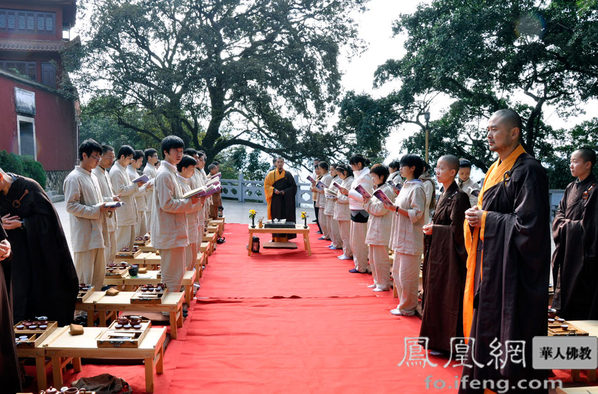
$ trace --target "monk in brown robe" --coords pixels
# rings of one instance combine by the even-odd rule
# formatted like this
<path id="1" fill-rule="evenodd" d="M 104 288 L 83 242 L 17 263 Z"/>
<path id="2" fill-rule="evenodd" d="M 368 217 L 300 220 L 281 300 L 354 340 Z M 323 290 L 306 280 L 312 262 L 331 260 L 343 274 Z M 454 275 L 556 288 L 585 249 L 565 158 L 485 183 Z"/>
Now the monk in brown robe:
<path id="1" fill-rule="evenodd" d="M 575 151 L 571 156 L 570 163 L 571 174 L 578 179 L 568 185 L 560 203 L 553 222 L 553 236 L 555 243 L 555 249 L 552 262 L 553 268 L 553 282 L 555 286 L 555 292 L 552 307 L 556 309 L 560 317 L 570 320 L 598 320 L 598 288 L 596 284 L 598 273 L 598 188 L 595 176 L 591 173 L 596 160 L 596 153 L 591 149 L 583 148 Z"/>
<path id="2" fill-rule="evenodd" d="M 544 169 L 539 162 L 529 155 L 520 144 L 522 121 L 518 114 L 511 110 L 499 110 L 489 118 L 487 137 L 490 150 L 497 153 L 499 158 L 488 170 L 476 205 L 466 211 L 465 240 L 468 252 L 466 284 L 464 294 L 464 337 L 470 337 L 468 365 L 464 367 L 459 393 L 483 393 L 484 389 L 474 388 L 468 383 L 475 379 L 485 379 L 497 384 L 506 380 L 512 388 L 519 380 L 542 379 L 547 377 L 546 371 L 532 369 L 532 337 L 547 335 L 548 286 L 550 267 L 550 234 L 548 180 Z M 520 361 L 508 359 L 505 364 L 492 364 L 498 341 L 504 356 L 507 349 L 506 340 L 525 341 L 524 351 L 525 367 Z M 510 389 L 510 393 L 546 393 L 548 389 L 532 390 L 522 390 Z"/>
<path id="3" fill-rule="evenodd" d="M 295 196 L 297 188 L 294 178 L 290 173 L 284 170 L 284 158 L 278 157 L 276 163 L 276 168 L 268 173 L 265 179 L 264 184 L 266 199 L 268 207 L 268 219 L 286 219 L 287 222 L 296 222 L 295 200 Z M 289 239 L 295 238 L 297 234 L 273 234 L 273 242 L 285 242 Z"/>
<path id="4" fill-rule="evenodd" d="M 51 320 L 56 320 L 60 326 L 72 323 L 78 291 L 78 280 L 71 255 L 58 214 L 49 198 L 40 185 L 35 180 L 10 173 L 4 173 L 0 168 L 0 214 L 2 218 L 2 226 L 6 231 L 13 250 L 11 276 L 6 278 L 12 285 L 14 317 L 16 321 L 33 318 L 37 316 L 46 316 Z"/>
<path id="5" fill-rule="evenodd" d="M 444 192 L 439 198 L 431 223 L 424 225 L 422 229 L 426 235 L 424 240 L 425 244 L 423 270 L 423 312 L 420 336 L 429 339 L 428 346 L 432 355 L 440 355 L 450 352 L 451 338 L 462 337 L 462 304 L 465 281 L 467 253 L 464 242 L 463 231 L 463 224 L 466 210 L 471 207 L 468 195 L 460 189 L 454 179 L 459 169 L 459 159 L 452 155 L 446 155 L 438 159 L 436 170 L 437 181 L 443 185 Z"/>

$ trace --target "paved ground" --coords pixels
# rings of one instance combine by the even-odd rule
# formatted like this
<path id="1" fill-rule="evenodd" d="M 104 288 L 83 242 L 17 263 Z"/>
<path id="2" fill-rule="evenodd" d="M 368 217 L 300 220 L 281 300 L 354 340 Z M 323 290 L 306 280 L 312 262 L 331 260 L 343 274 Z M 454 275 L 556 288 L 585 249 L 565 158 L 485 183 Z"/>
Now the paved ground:
<path id="1" fill-rule="evenodd" d="M 267 208 L 266 204 L 253 202 L 239 203 L 238 201 L 230 200 L 223 200 L 224 212 L 227 223 L 250 223 L 249 214 L 249 209 L 255 209 L 257 213 L 256 222 L 261 217 L 267 218 Z M 54 203 L 60 217 L 65 233 L 70 246 L 70 239 L 69 215 L 66 211 L 65 201 Z M 301 211 L 306 211 L 308 215 L 308 222 L 314 219 L 314 213 L 313 208 L 297 208 L 296 215 L 299 222 Z"/>

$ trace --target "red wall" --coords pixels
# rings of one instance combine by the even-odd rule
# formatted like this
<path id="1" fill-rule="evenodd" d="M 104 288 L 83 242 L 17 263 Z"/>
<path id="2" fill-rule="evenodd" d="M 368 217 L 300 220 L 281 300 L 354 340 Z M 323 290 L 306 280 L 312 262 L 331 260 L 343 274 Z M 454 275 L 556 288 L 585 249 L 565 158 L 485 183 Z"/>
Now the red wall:
<path id="1" fill-rule="evenodd" d="M 74 104 L 68 100 L 39 88 L 15 81 L 0 75 L 0 150 L 5 150 L 18 154 L 17 115 L 15 109 L 15 95 L 14 90 L 15 86 L 26 90 L 35 92 L 36 111 L 35 120 L 35 128 L 37 152 L 37 160 L 42 163 L 46 170 L 71 170 L 75 164 L 77 148 L 77 130 L 75 120 Z"/>

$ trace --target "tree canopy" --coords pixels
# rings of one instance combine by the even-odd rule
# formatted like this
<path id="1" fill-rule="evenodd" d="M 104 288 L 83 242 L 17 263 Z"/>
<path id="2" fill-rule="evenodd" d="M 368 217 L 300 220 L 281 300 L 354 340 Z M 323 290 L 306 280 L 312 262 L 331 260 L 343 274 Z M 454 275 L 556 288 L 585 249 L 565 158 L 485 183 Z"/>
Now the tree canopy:
<path id="1" fill-rule="evenodd" d="M 583 104 L 598 95 L 598 15 L 596 1 L 565 1 L 508 0 L 465 2 L 454 0 L 436 0 L 426 5 L 420 5 L 414 14 L 400 16 L 393 28 L 395 34 L 406 33 L 406 53 L 402 58 L 389 60 L 377 69 L 376 84 L 381 85 L 391 80 L 400 80 L 401 87 L 387 97 L 404 117 L 397 119 L 398 123 L 414 122 L 433 105 L 428 99 L 434 93 L 443 95 L 453 100 L 449 108 L 443 112 L 442 117 L 431 124 L 431 157 L 435 158 L 444 153 L 452 153 L 469 159 L 483 170 L 487 170 L 491 161 L 485 140 L 486 119 L 497 109 L 510 107 L 518 111 L 524 119 L 523 139 L 526 149 L 550 167 L 563 158 L 554 147 L 564 144 L 567 133 L 563 130 L 555 130 L 544 123 L 547 107 L 556 110 L 559 116 L 566 117 L 582 113 Z M 423 151 L 423 131 L 406 140 L 405 147 L 413 151 Z"/>
<path id="2" fill-rule="evenodd" d="M 91 16 L 84 43 L 80 85 L 88 88 L 96 99 L 96 108 L 107 114 L 120 125 L 156 141 L 169 134 L 178 135 L 190 146 L 202 149 L 212 158 L 225 149 L 239 145 L 282 156 L 297 162 L 309 157 L 330 156 L 338 149 L 334 142 L 334 132 L 326 132 L 325 122 L 340 92 L 340 74 L 337 62 L 340 49 L 356 50 L 359 46 L 351 13 L 362 8 L 364 0 L 92 0 L 84 6 Z M 145 115 L 140 119 L 128 115 L 140 112 Z"/>

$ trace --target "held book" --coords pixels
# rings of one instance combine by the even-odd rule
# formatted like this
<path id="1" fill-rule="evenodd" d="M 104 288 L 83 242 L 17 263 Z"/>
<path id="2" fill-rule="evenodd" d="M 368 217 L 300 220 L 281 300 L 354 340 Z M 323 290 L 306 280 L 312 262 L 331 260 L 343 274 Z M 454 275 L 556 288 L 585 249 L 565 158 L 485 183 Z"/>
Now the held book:
<path id="1" fill-rule="evenodd" d="M 147 175 L 144 174 L 140 176 L 132 181 L 134 183 L 140 183 L 140 182 L 145 184 L 146 183 L 150 180 L 149 179 Z"/>
<path id="2" fill-rule="evenodd" d="M 333 181 L 333 187 L 334 185 L 337 189 L 342 190 L 348 190 L 335 181 L 334 183 Z"/>
<path id="3" fill-rule="evenodd" d="M 308 175 L 307 178 L 312 184 L 315 184 L 316 182 L 316 180 L 312 177 Z"/>
<path id="4" fill-rule="evenodd" d="M 384 203 L 384 204 L 388 204 L 393 205 L 393 203 L 390 199 L 382 190 L 378 189 L 379 190 L 374 191 L 374 196 Z"/>
<path id="5" fill-rule="evenodd" d="M 362 185 L 357 185 L 355 188 L 355 190 L 365 198 L 368 199 L 372 197 L 364 187 L 363 189 Z"/>
<path id="6" fill-rule="evenodd" d="M 323 182 L 319 181 L 318 181 L 315 186 L 316 188 L 320 190 L 324 190 L 326 187 L 326 186 Z"/>
<path id="7" fill-rule="evenodd" d="M 116 208 L 120 207 L 125 204 L 124 202 L 120 201 L 115 201 L 113 202 L 106 202 L 105 205 L 108 208 Z"/>
<path id="8" fill-rule="evenodd" d="M 201 197 L 207 197 L 212 195 L 220 191 L 221 191 L 220 185 L 217 186 L 213 185 L 209 185 L 211 186 L 197 188 L 190 191 L 185 194 L 181 197 L 186 199 L 191 198 L 196 196 Z"/>

